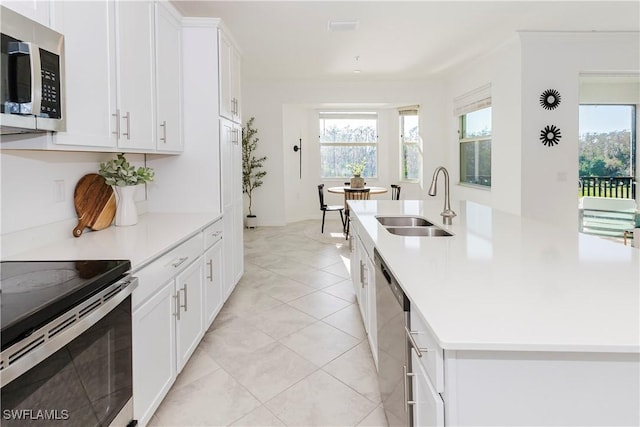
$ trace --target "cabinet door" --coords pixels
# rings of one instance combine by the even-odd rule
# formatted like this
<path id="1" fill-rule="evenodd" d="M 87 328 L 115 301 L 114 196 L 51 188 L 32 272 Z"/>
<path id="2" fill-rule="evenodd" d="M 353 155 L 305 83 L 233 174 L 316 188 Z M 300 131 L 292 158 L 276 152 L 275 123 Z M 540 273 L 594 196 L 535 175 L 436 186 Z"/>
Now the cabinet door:
<path id="1" fill-rule="evenodd" d="M 181 25 L 171 10 L 171 6 L 163 2 L 157 2 L 156 7 L 156 68 L 157 120 L 157 150 L 165 152 L 183 152 L 182 123 L 182 115 L 181 66 L 182 62 L 181 45 Z"/>
<path id="2" fill-rule="evenodd" d="M 244 266 L 243 259 L 244 261 L 243 241 L 244 219 L 243 206 L 242 203 L 236 206 L 234 214 L 234 232 L 233 236 L 234 246 L 234 276 L 233 287 L 237 284 L 242 277 Z"/>
<path id="3" fill-rule="evenodd" d="M 2 5 L 45 26 L 50 26 L 50 5 L 53 1 L 50 2 L 46 1 L 36 1 L 14 0 L 3 0 Z"/>
<path id="4" fill-rule="evenodd" d="M 219 99 L 219 114 L 223 117 L 232 120 L 234 117 L 233 113 L 234 109 L 232 103 L 231 63 L 232 57 L 232 44 L 223 31 L 219 31 Z"/>
<path id="5" fill-rule="evenodd" d="M 223 304 L 223 280 L 222 241 L 218 241 L 214 246 L 207 250 L 204 257 L 204 284 L 203 288 L 204 296 L 204 312 L 205 318 L 204 329 L 206 330 L 210 326 Z"/>
<path id="6" fill-rule="evenodd" d="M 117 120 L 116 113 L 116 63 L 115 14 L 114 2 L 104 0 L 91 2 L 77 1 L 68 1 L 52 2 L 54 29 L 65 35 L 65 107 L 67 128 L 66 132 L 57 132 L 52 135 L 55 144 L 92 147 L 115 148 L 117 140 L 116 133 Z"/>
<path id="7" fill-rule="evenodd" d="M 431 383 L 421 363 L 414 350 L 412 348 L 411 353 L 412 370 L 414 374 L 411 378 L 413 384 L 412 388 L 413 394 L 413 424 L 417 426 L 444 426 L 444 402 Z"/>
<path id="8" fill-rule="evenodd" d="M 227 120 L 220 119 L 220 149 L 221 153 L 220 157 L 222 196 L 222 202 L 223 212 L 227 213 L 227 208 L 233 204 L 236 197 L 234 194 L 234 151 L 235 147 L 234 136 L 234 128 L 233 123 Z"/>
<path id="9" fill-rule="evenodd" d="M 240 91 L 241 61 L 240 54 L 236 48 L 232 47 L 230 51 L 230 77 L 231 81 L 230 84 L 232 115 L 233 120 L 241 124 L 241 95 Z"/>
<path id="10" fill-rule="evenodd" d="M 233 237 L 234 241 L 234 287 L 240 279 L 243 273 L 243 262 L 244 258 L 243 243 L 244 217 L 244 199 L 242 181 L 242 128 L 237 124 L 233 124 L 233 139 L 234 139 L 232 160 L 233 168 L 233 191 L 235 215 L 234 218 L 234 233 Z"/>
<path id="11" fill-rule="evenodd" d="M 153 2 L 147 1 L 120 1 L 115 3 L 116 13 L 118 68 L 118 93 L 120 137 L 118 143 L 118 148 L 146 151 L 155 150 L 155 127 L 154 123 L 155 107 L 155 82 L 153 62 L 154 58 L 154 19 Z"/>
<path id="12" fill-rule="evenodd" d="M 202 259 L 199 258 L 176 277 L 175 284 L 176 299 L 178 304 L 178 314 L 176 317 L 176 326 L 177 372 L 179 373 L 182 369 L 197 346 L 203 334 L 202 297 Z"/>
<path id="13" fill-rule="evenodd" d="M 172 279 L 152 297 L 133 312 L 133 378 L 134 418 L 139 420 L 143 426 L 147 423 L 172 385 L 176 377 L 175 362 L 175 345 L 176 341 L 174 317 L 175 312 L 174 291 L 174 282 Z"/>
<path id="14" fill-rule="evenodd" d="M 223 302 L 227 299 L 233 290 L 235 284 L 234 263 L 235 254 L 234 253 L 234 217 L 233 219 L 234 210 L 232 206 L 225 211 L 223 218 L 223 237 L 222 241 L 223 247 L 223 262 L 225 267 L 223 270 Z"/>
<path id="15" fill-rule="evenodd" d="M 374 362 L 377 368 L 378 363 L 377 340 L 377 327 L 376 304 L 375 265 L 363 249 L 364 254 L 363 258 L 365 266 L 366 282 L 367 301 L 368 307 L 367 311 L 368 315 L 367 324 L 367 328 L 368 338 Z"/>

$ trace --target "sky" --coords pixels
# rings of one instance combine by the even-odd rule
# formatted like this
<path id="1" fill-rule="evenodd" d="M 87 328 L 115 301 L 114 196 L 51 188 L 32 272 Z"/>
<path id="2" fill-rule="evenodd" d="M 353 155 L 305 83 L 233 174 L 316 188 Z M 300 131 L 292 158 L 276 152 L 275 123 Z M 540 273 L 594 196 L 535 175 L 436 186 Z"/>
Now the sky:
<path id="1" fill-rule="evenodd" d="M 579 134 L 608 132 L 618 130 L 631 130 L 633 121 L 633 106 L 629 105 L 581 105 L 579 113 Z"/>

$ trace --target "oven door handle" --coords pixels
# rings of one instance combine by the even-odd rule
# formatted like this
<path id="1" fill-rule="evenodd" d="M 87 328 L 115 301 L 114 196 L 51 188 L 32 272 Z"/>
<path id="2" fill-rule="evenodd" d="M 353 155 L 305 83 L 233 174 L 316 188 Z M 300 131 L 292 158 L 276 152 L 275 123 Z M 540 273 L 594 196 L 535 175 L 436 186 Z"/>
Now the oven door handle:
<path id="1" fill-rule="evenodd" d="M 130 296 L 138 283 L 138 279 L 134 277 L 127 277 L 107 287 L 95 295 L 58 317 L 0 353 L 0 359 L 1 363 L 0 378 L 3 387 L 72 341 L 107 315 Z"/>

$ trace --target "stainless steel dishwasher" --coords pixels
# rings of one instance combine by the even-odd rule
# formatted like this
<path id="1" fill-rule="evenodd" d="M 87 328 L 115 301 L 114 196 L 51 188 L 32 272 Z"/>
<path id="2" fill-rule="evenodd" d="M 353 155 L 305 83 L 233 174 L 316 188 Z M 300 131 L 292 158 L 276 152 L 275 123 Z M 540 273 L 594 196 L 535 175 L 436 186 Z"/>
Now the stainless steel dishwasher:
<path id="1" fill-rule="evenodd" d="M 378 347 L 378 378 L 382 402 L 389 426 L 394 427 L 399 426 L 404 427 L 413 425 L 412 418 L 412 412 L 408 407 L 408 402 L 411 402 L 411 390 L 407 388 L 407 373 L 410 369 L 409 348 L 409 342 L 406 337 L 405 328 L 409 328 L 410 302 L 387 267 L 378 252 L 374 249 L 374 261 L 376 265 L 376 304 Z"/>

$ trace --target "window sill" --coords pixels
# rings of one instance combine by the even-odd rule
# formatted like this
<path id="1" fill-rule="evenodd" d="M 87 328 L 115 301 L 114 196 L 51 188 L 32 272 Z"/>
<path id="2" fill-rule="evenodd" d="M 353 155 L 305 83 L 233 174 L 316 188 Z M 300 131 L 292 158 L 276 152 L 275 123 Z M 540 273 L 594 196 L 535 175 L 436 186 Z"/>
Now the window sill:
<path id="1" fill-rule="evenodd" d="M 462 187 L 466 187 L 472 189 L 487 191 L 491 191 L 491 187 L 489 186 L 485 186 L 467 183 L 462 182 L 458 182 L 457 185 Z"/>

